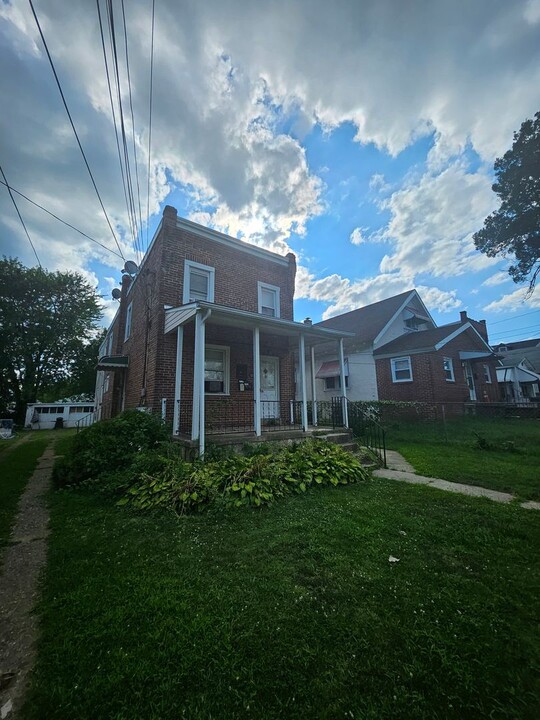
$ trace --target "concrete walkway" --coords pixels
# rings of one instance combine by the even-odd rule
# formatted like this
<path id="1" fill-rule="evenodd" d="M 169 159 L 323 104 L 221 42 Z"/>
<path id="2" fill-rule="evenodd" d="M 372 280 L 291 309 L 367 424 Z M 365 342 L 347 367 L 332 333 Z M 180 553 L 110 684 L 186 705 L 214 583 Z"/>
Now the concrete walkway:
<path id="1" fill-rule="evenodd" d="M 39 596 L 39 579 L 46 562 L 49 513 L 45 500 L 45 494 L 49 488 L 54 456 L 52 441 L 43 454 L 21 497 L 18 512 L 12 532 L 10 544 L 3 553 L 0 581 L 0 719 L 15 719 L 22 705 L 29 674 L 34 663 L 37 632 L 37 618 L 32 612 Z"/>
<path id="2" fill-rule="evenodd" d="M 401 454 L 395 451 L 387 451 L 387 468 L 375 470 L 372 474 L 376 477 L 386 478 L 413 484 L 428 485 L 446 491 L 477 497 L 485 497 L 496 502 L 505 503 L 513 502 L 516 498 L 511 494 L 472 485 L 447 481 L 441 479 L 417 475 L 412 466 Z M 540 502 L 529 501 L 520 503 L 521 508 L 540 510 Z"/>

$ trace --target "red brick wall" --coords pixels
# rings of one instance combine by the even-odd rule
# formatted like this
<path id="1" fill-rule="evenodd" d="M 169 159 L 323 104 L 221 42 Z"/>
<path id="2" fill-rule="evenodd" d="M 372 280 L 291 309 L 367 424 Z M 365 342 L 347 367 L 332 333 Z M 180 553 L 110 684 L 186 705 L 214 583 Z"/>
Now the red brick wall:
<path id="1" fill-rule="evenodd" d="M 394 357 L 411 357 L 413 382 L 394 383 L 392 379 L 390 358 L 376 359 L 376 370 L 379 399 L 384 400 L 459 403 L 469 401 L 470 397 L 461 362 L 459 351 L 476 351 L 483 352 L 487 349 L 476 336 L 466 331 L 448 343 L 438 352 L 414 354 L 401 353 Z M 479 402 L 497 401 L 499 397 L 498 385 L 496 377 L 496 362 L 492 359 L 472 363 L 477 398 Z M 443 369 L 443 358 L 452 358 L 454 373 L 454 382 L 447 381 Z M 483 364 L 488 364 L 493 383 L 489 384 L 484 381 Z"/>
<path id="2" fill-rule="evenodd" d="M 125 408 L 131 408 L 144 405 L 158 412 L 162 398 L 167 398 L 167 421 L 173 422 L 177 333 L 164 334 L 164 305 L 179 306 L 183 301 L 184 259 L 192 260 L 215 268 L 215 303 L 251 311 L 258 312 L 258 280 L 280 287 L 280 317 L 293 320 L 293 302 L 296 267 L 294 255 L 287 256 L 288 264 L 282 265 L 224 245 L 176 227 L 177 214 L 173 208 L 166 207 L 163 216 L 162 227 L 129 293 L 123 292 L 121 310 L 115 323 L 114 354 L 129 355 L 129 363 L 125 383 Z M 240 393 L 236 373 L 236 364 L 247 364 L 250 387 L 253 387 L 252 338 L 251 331 L 217 327 L 208 322 L 206 342 L 230 346 L 230 369 L 231 407 L 240 400 L 251 406 L 253 399 L 253 389 Z M 261 334 L 261 354 L 280 356 L 281 398 L 294 398 L 294 362 L 284 338 L 269 339 Z M 184 336 L 182 400 L 191 400 L 193 383 L 193 322 L 185 328 Z M 114 402 L 108 396 L 104 397 L 102 418 L 119 411 L 123 385 L 122 373 L 116 373 Z M 124 342 L 125 316 L 129 302 L 133 302 L 130 338 Z M 209 397 L 208 404 L 217 403 L 217 398 Z"/>

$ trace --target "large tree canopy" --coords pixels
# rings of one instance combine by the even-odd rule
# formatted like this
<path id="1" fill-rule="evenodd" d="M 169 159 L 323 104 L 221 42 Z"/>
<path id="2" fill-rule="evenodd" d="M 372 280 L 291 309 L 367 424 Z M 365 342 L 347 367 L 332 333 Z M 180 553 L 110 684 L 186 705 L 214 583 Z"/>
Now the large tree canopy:
<path id="1" fill-rule="evenodd" d="M 0 261 L 0 373 L 1 409 L 5 410 L 11 403 L 15 404 L 16 419 L 21 420 L 27 403 L 36 401 L 41 393 L 56 384 L 69 379 L 76 373 L 78 363 L 85 355 L 86 347 L 95 337 L 98 331 L 97 322 L 102 314 L 98 296 L 95 291 L 80 274 L 72 272 L 49 272 L 40 268 L 26 268 L 18 260 L 5 258 Z"/>
<path id="2" fill-rule="evenodd" d="M 495 161 L 494 169 L 497 179 L 492 189 L 501 198 L 501 207 L 485 219 L 483 228 L 473 236 L 476 248 L 490 256 L 512 254 L 515 258 L 515 262 L 509 269 L 509 273 L 517 284 L 529 280 L 529 293 L 533 292 L 540 267 L 540 111 L 534 117 L 523 122 L 519 131 L 514 133 L 514 141 L 511 149 Z"/>

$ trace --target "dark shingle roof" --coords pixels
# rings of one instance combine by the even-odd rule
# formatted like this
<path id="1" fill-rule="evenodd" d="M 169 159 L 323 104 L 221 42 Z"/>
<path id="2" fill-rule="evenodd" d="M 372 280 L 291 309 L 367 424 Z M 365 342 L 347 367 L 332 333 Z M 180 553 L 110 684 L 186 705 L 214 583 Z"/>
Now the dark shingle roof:
<path id="1" fill-rule="evenodd" d="M 498 343 L 493 347 L 501 357 L 502 365 L 509 367 L 517 365 L 522 359 L 527 359 L 536 372 L 540 372 L 540 338 L 522 341 L 502 343 Z M 506 347 L 508 350 L 501 350 L 500 347 Z"/>
<path id="2" fill-rule="evenodd" d="M 430 329 L 410 332 L 400 336 L 376 349 L 374 353 L 376 355 L 391 353 L 398 353 L 408 351 L 425 349 L 432 350 L 436 344 L 443 340 L 456 330 L 457 330 L 462 323 L 457 322 Z"/>
<path id="3" fill-rule="evenodd" d="M 323 321 L 316 324 L 318 326 L 357 333 L 357 337 L 363 342 L 372 342 L 414 290 L 410 290 L 398 295 Z"/>

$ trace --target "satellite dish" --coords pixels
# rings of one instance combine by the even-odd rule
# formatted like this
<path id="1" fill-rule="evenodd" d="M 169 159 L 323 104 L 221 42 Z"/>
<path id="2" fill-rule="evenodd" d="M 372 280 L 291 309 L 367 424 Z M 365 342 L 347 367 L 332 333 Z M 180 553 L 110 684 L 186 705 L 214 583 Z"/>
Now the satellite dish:
<path id="1" fill-rule="evenodd" d="M 131 275 L 132 275 L 138 272 L 138 265 L 134 262 L 130 260 L 129 260 L 125 262 L 125 266 L 123 271 L 121 271 Z"/>
<path id="2" fill-rule="evenodd" d="M 121 297 L 121 290 L 117 288 L 114 288 L 112 291 L 112 298 L 116 300 L 119 300 Z"/>

